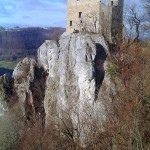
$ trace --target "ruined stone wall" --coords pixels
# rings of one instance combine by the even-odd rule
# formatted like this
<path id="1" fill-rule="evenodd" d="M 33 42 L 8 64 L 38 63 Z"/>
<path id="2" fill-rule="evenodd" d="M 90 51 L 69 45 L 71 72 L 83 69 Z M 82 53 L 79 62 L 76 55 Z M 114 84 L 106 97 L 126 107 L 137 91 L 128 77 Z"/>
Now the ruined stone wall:
<path id="1" fill-rule="evenodd" d="M 71 33 L 75 30 L 82 30 L 82 23 L 83 19 L 87 19 L 86 21 L 84 20 L 85 23 L 88 19 L 89 18 L 86 18 L 87 15 L 92 14 L 95 18 L 97 20 L 96 23 L 96 31 L 94 32 L 99 33 L 100 29 L 100 12 L 101 8 L 100 1 L 98 0 L 91 0 L 93 1 L 85 0 L 81 0 L 83 1 L 79 0 L 78 1 L 76 0 L 68 0 L 67 3 L 67 26 L 66 31 L 67 33 Z M 88 27 L 86 28 L 91 28 L 93 27 L 94 29 L 94 23 L 93 25 L 92 19 L 90 23 L 88 21 L 87 25 Z M 81 17 L 79 17 L 79 12 L 82 12 Z M 70 21 L 72 21 L 72 26 L 70 26 Z"/>
<path id="2" fill-rule="evenodd" d="M 107 5 L 102 5 L 102 9 L 100 10 L 102 10 L 101 21 L 101 31 L 102 35 L 104 35 L 107 40 L 111 41 L 111 32 L 112 18 L 112 7 Z"/>
<path id="3" fill-rule="evenodd" d="M 113 3 L 114 6 L 118 5 L 118 0 L 107 0 L 106 3 L 107 6 L 112 6 Z"/>
<path id="4" fill-rule="evenodd" d="M 109 18 L 107 19 L 109 23 L 110 24 L 107 32 L 107 37 L 108 35 L 110 40 L 111 38 L 112 43 L 115 39 L 116 38 L 122 38 L 123 21 L 123 14 L 124 0 L 107 0 L 106 2 L 106 6 L 104 7 L 106 7 L 104 11 L 105 11 L 105 18 Z"/>
<path id="5" fill-rule="evenodd" d="M 123 8 L 124 0 L 108 0 L 106 1 L 106 5 L 102 4 L 101 1 L 97 0 L 68 0 L 67 3 L 67 24 L 66 31 L 67 33 L 71 33 L 79 31 L 95 33 L 99 33 L 107 38 L 107 40 L 111 42 L 116 35 L 117 33 L 122 34 L 123 14 Z M 79 15 L 80 11 L 82 13 Z"/>

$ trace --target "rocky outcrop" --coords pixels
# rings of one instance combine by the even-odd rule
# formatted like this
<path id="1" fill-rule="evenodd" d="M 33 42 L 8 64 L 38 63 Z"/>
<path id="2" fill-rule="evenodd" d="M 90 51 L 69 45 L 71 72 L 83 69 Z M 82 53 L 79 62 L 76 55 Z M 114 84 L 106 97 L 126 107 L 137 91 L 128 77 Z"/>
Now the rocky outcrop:
<path id="1" fill-rule="evenodd" d="M 46 85 L 47 86 L 45 96 L 44 102 L 44 106 L 46 114 L 46 122 L 49 123 L 53 120 L 57 121 L 58 117 L 63 117 L 63 115 L 69 114 L 72 120 L 75 129 L 81 128 L 81 124 L 85 121 L 91 121 L 97 113 L 97 115 L 101 120 L 105 119 L 104 107 L 100 99 L 100 95 L 99 91 L 105 74 L 104 67 L 104 63 L 108 54 L 109 54 L 108 48 L 103 37 L 99 35 L 79 34 L 73 34 L 69 35 L 63 35 L 60 39 L 59 44 L 54 41 L 46 41 L 38 50 L 38 61 L 41 66 L 47 71 L 49 75 L 48 74 Z M 85 136 L 81 134 L 81 139 Z"/>
<path id="2" fill-rule="evenodd" d="M 36 63 L 35 60 L 27 58 L 24 58 L 23 61 L 19 62 L 15 68 L 13 73 L 13 77 L 15 82 L 15 87 L 20 100 L 21 101 L 25 101 L 26 96 L 26 92 L 27 92 L 31 91 L 29 89 L 30 81 L 31 83 L 34 79 L 34 68 Z"/>
<path id="3" fill-rule="evenodd" d="M 5 74 L 2 76 L 0 76 L 0 116 L 2 116 L 9 108 L 11 106 L 15 103 L 16 103 L 17 99 L 16 92 L 15 94 L 13 83 L 13 79 L 8 76 Z"/>
<path id="4" fill-rule="evenodd" d="M 100 120 L 100 125 L 105 119 L 105 108 L 101 100 L 102 94 L 99 90 L 104 91 L 108 89 L 101 89 L 102 82 L 105 81 L 105 72 L 104 65 L 107 55 L 109 55 L 109 51 L 106 43 L 103 37 L 99 35 L 95 35 L 85 34 L 77 33 L 79 34 L 62 35 L 58 43 L 56 41 L 48 40 L 45 41 L 38 50 L 38 61 L 32 60 L 34 59 L 24 58 L 22 62 L 18 63 L 13 73 L 14 83 L 14 88 L 19 98 L 19 101 L 23 109 L 28 122 L 33 123 L 35 118 L 39 118 L 44 127 L 45 120 L 47 126 L 50 124 L 56 124 L 61 123 L 60 118 L 68 118 L 71 120 L 71 124 L 75 130 L 80 131 L 80 135 L 75 134 L 74 138 L 78 135 L 81 140 L 83 146 L 85 142 L 85 138 L 88 134 L 90 128 L 91 122 L 95 119 Z M 86 126 L 82 127 L 82 126 L 86 121 Z M 86 129 L 86 135 L 84 134 Z M 106 86 L 108 82 L 107 80 Z"/>
<path id="5" fill-rule="evenodd" d="M 42 123 L 43 125 L 44 123 L 44 118 L 45 114 L 43 102 L 45 95 L 45 86 L 46 78 L 47 74 L 44 71 L 44 69 L 39 67 L 35 60 L 28 58 L 24 58 L 21 62 L 17 64 L 16 68 L 15 68 L 13 73 L 14 83 L 15 90 L 19 98 L 20 104 L 26 117 L 28 122 L 33 124 L 38 117 Z"/>
<path id="6" fill-rule="evenodd" d="M 88 103 L 92 105 L 94 101 L 98 100 L 98 92 L 101 84 L 104 77 L 104 70 L 103 65 L 107 55 L 109 54 L 108 48 L 104 40 L 104 38 L 98 35 L 92 35 L 84 34 L 86 35 L 78 34 L 73 34 L 60 37 L 59 44 L 54 41 L 46 41 L 38 50 L 38 61 L 41 66 L 47 71 L 49 75 L 47 81 L 47 91 L 45 99 L 45 108 L 52 110 L 48 107 L 50 102 L 55 101 L 61 108 L 65 108 L 69 107 L 70 103 L 77 105 Z M 47 114 L 49 114 L 48 111 L 47 109 Z"/>

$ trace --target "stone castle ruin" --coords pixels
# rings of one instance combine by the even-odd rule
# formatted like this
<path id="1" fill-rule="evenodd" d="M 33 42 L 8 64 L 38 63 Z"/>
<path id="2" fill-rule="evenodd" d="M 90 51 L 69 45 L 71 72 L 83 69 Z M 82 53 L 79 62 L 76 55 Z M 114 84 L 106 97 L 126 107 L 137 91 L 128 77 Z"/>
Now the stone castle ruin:
<path id="1" fill-rule="evenodd" d="M 99 33 L 105 36 L 109 41 L 113 41 L 116 36 L 122 36 L 123 22 L 123 12 L 124 0 L 106 0 L 106 4 L 104 4 L 100 1 L 102 0 L 68 0 L 67 3 L 67 23 L 66 32 L 69 33 L 78 32 L 82 32 Z"/>

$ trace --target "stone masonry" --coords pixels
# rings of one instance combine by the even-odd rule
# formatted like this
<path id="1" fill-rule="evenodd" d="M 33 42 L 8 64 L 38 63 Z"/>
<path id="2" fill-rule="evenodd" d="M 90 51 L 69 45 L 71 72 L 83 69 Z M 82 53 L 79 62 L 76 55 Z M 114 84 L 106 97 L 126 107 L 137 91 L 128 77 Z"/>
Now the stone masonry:
<path id="1" fill-rule="evenodd" d="M 106 4 L 103 3 L 99 0 L 68 0 L 67 3 L 67 24 L 66 31 L 67 33 L 80 32 L 100 33 L 100 34 L 105 36 L 109 41 L 113 41 L 113 38 L 116 37 L 117 34 L 122 34 L 123 21 L 123 10 L 124 0 L 106 0 Z"/>

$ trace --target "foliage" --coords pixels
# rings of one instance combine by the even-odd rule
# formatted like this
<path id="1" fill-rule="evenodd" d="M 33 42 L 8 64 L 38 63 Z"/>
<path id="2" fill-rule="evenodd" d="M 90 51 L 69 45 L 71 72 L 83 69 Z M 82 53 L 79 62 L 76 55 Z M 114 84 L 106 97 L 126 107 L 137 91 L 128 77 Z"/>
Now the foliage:
<path id="1" fill-rule="evenodd" d="M 107 71 L 110 76 L 112 80 L 115 80 L 115 78 L 117 74 L 117 69 L 116 65 L 111 62 L 109 62 L 107 67 Z"/>
<path id="2" fill-rule="evenodd" d="M 16 106 L 11 110 L 9 111 L 11 112 L 4 113 L 6 114 L 2 117 L 0 117 L 0 136 L 1 134 L 0 139 L 0 150 L 16 150 L 17 146 L 19 143 L 22 132 L 23 134 L 24 126 L 24 120 L 21 109 L 19 108 L 21 107 Z"/>
<path id="3" fill-rule="evenodd" d="M 150 95 L 149 89 L 150 85 L 149 62 L 150 52 L 148 46 L 143 47 L 143 42 L 133 42 L 132 44 L 125 41 L 121 42 L 123 43 L 118 44 L 110 59 L 111 62 L 117 66 L 117 80 L 114 80 L 114 84 L 116 89 L 122 89 L 111 94 L 112 102 L 109 106 L 108 116 L 109 116 L 108 120 L 106 124 L 106 130 L 113 134 L 112 139 L 113 149 L 125 149 L 148 150 L 150 147 L 150 143 L 149 139 L 150 135 L 150 123 L 149 119 L 150 113 L 150 105 L 149 101 Z"/>

